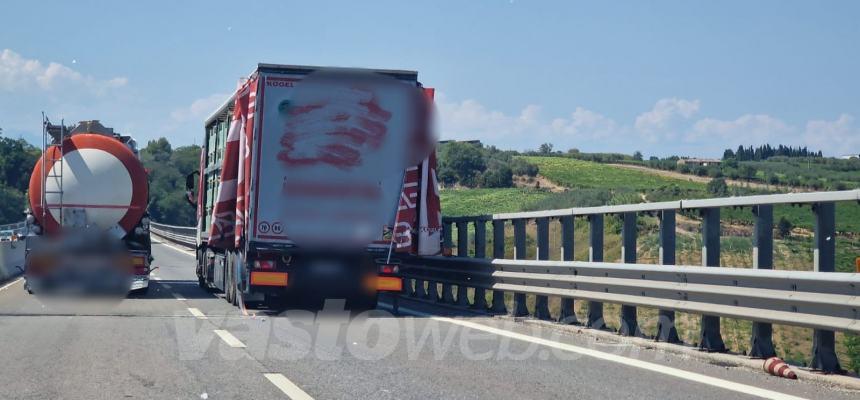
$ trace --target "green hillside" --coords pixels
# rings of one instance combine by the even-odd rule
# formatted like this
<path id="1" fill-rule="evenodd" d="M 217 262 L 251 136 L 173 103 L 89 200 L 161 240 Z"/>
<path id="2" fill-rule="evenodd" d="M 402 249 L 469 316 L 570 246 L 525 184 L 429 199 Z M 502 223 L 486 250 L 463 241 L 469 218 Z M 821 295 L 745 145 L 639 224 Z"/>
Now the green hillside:
<path id="1" fill-rule="evenodd" d="M 522 156 L 528 162 L 539 166 L 539 174 L 560 185 L 571 188 L 592 188 L 646 190 L 653 190 L 661 187 L 677 185 L 681 189 L 705 191 L 705 185 L 701 183 L 663 177 L 645 172 L 614 167 L 609 165 L 563 157 Z"/>

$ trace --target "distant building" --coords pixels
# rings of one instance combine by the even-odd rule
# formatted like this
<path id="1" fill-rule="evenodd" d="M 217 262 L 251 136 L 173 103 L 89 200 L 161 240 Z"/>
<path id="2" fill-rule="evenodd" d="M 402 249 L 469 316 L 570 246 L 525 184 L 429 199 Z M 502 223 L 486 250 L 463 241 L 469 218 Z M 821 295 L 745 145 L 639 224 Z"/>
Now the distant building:
<path id="1" fill-rule="evenodd" d="M 860 155 L 856 154 L 851 154 L 853 155 L 843 155 L 838 157 L 838 158 L 846 160 L 860 158 Z"/>
<path id="2" fill-rule="evenodd" d="M 685 165 L 693 167 L 701 166 L 706 167 L 712 165 L 719 165 L 722 161 L 719 159 L 691 158 L 682 158 L 677 161 L 677 165 L 682 166 L 680 165 Z"/>

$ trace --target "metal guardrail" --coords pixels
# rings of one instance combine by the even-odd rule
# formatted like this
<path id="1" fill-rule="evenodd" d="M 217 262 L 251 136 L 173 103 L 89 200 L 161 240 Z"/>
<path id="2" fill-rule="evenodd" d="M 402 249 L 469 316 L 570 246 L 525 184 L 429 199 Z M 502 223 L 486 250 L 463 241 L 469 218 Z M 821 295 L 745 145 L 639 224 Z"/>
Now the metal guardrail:
<path id="1" fill-rule="evenodd" d="M 443 218 L 444 248 L 452 248 L 452 228 L 457 228 L 457 257 L 407 257 L 401 270 L 404 276 L 406 295 L 518 316 L 530 315 L 525 295 L 534 295 L 536 299 L 531 316 L 549 320 L 548 296 L 561 297 L 559 323 L 577 323 L 573 299 L 588 300 L 587 327 L 604 329 L 603 302 L 622 304 L 619 334 L 630 336 L 642 335 L 637 322 L 637 306 L 659 308 L 656 340 L 677 343 L 681 342 L 675 326 L 675 311 L 701 314 L 699 349 L 707 351 L 727 351 L 720 332 L 720 317 L 736 318 L 753 321 L 750 356 L 764 358 L 776 355 L 772 338 L 772 323 L 813 328 L 813 357 L 809 367 L 826 372 L 841 372 L 835 349 L 835 331 L 860 333 L 860 273 L 835 273 L 835 202 L 860 200 L 860 190 L 848 191 L 784 194 L 661 202 Z M 814 246 L 814 272 L 773 270 L 773 207 L 777 204 L 810 205 L 815 219 Z M 753 268 L 702 268 L 720 266 L 720 207 L 750 207 L 755 220 L 753 240 Z M 698 210 L 702 219 L 702 266 L 676 266 L 676 213 L 683 210 Z M 640 213 L 656 214 L 659 220 L 660 265 L 636 263 L 637 218 Z M 620 215 L 622 223 L 622 263 L 603 263 L 604 215 Z M 589 225 L 589 262 L 574 261 L 574 218 L 587 218 Z M 153 233 L 185 245 L 196 246 L 195 228 L 151 223 Z M 549 261 L 550 220 L 558 220 L 561 226 L 561 261 Z M 536 226 L 536 260 L 526 260 L 526 224 L 532 220 Z M 513 224 L 514 260 L 505 259 L 505 226 Z M 492 224 L 492 259 L 486 259 L 487 222 Z M 508 311 L 504 297 L 505 292 L 513 293 L 513 307 Z M 467 288 L 474 288 L 473 302 L 466 296 Z M 492 290 L 491 304 L 486 304 L 486 290 Z M 473 236 L 469 236 L 469 226 L 474 227 Z"/>
<path id="2" fill-rule="evenodd" d="M 562 261 L 506 260 L 439 257 L 424 257 L 416 263 L 402 267 L 405 277 L 470 287 L 511 292 L 565 297 L 638 306 L 644 306 L 763 322 L 860 333 L 858 314 L 860 307 L 860 275 L 851 273 L 824 274 L 798 271 L 770 271 L 739 268 L 704 268 L 697 266 L 678 266 L 670 269 L 658 265 Z"/>
<path id="3" fill-rule="evenodd" d="M 727 351 L 720 332 L 720 316 L 753 321 L 750 357 L 769 357 L 775 355 L 772 337 L 772 323 L 814 328 L 812 368 L 828 372 L 841 371 L 835 352 L 835 330 L 860 333 L 860 274 L 835 273 L 835 202 L 860 200 L 860 190 L 770 195 L 688 200 L 443 218 L 444 248 L 452 248 L 452 228 L 457 228 L 457 257 L 425 257 L 408 260 L 404 268 L 407 294 L 442 302 L 487 309 L 485 290 L 492 290 L 491 312 L 549 319 L 548 296 L 561 297 L 560 323 L 575 323 L 574 298 L 589 301 L 586 326 L 601 329 L 606 327 L 603 314 L 603 302 L 621 304 L 620 334 L 628 336 L 641 335 L 637 319 L 637 306 L 659 308 L 656 340 L 680 343 L 674 321 L 676 311 L 701 314 L 699 349 L 707 351 Z M 720 267 L 720 207 L 750 207 L 755 220 L 755 232 L 753 236 L 753 269 L 676 266 L 676 214 L 680 211 L 698 212 L 702 220 L 702 267 Z M 815 219 L 813 272 L 773 271 L 773 206 L 777 204 L 810 205 Z M 659 218 L 660 265 L 636 264 L 637 218 L 640 213 L 654 214 Z M 619 215 L 622 223 L 622 263 L 603 263 L 605 215 Z M 573 262 L 575 218 L 586 218 L 589 224 L 589 262 Z M 556 220 L 561 226 L 561 261 L 549 261 L 550 222 Z M 536 226 L 536 260 L 526 260 L 526 225 L 532 221 Z M 514 260 L 505 260 L 505 226 L 513 225 Z M 492 224 L 492 259 L 486 259 L 487 222 Z M 533 312 L 526 307 L 526 294 L 536 296 Z M 505 291 L 513 294 L 513 306 L 508 311 L 504 298 Z M 468 288 L 474 288 L 474 299 L 471 305 L 466 295 Z"/>
<path id="4" fill-rule="evenodd" d="M 192 247 L 196 247 L 197 242 L 196 237 L 196 227 L 190 227 L 162 224 L 154 222 L 150 222 L 150 232 L 160 237 L 185 246 Z"/>
<path id="5" fill-rule="evenodd" d="M 10 230 L 12 234 L 25 234 L 27 229 L 26 221 L 21 222 L 12 224 L 0 225 L 0 234 L 4 234 L 4 232 L 9 232 Z"/>

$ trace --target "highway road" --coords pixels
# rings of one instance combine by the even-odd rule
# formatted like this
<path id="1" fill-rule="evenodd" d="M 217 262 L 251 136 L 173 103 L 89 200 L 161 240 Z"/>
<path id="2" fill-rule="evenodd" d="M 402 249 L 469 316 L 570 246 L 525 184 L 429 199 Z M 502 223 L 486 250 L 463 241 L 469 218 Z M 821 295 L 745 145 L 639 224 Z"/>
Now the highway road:
<path id="1" fill-rule="evenodd" d="M 217 295 L 197 288 L 192 254 L 161 242 L 153 247 L 156 270 L 150 293 L 144 297 L 72 304 L 28 295 L 19 280 L 0 288 L 0 399 L 240 399 L 337 399 L 360 398 L 405 399 L 449 398 L 476 399 L 568 398 L 611 399 L 695 399 L 756 398 L 858 399 L 858 393 L 821 386 L 811 382 L 784 380 L 744 368 L 729 368 L 700 360 L 629 345 L 596 341 L 593 336 L 498 318 L 464 315 L 416 302 L 402 301 L 399 317 L 388 313 L 385 306 L 368 314 L 348 317 L 336 307 L 323 310 L 324 317 L 298 311 L 282 313 L 264 309 L 236 310 Z"/>

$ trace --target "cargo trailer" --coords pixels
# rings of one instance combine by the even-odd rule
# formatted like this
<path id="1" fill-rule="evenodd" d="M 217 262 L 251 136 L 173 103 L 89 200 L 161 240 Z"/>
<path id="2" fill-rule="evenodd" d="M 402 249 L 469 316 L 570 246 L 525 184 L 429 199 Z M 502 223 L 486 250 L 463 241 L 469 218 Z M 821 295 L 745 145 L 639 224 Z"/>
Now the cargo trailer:
<path id="1" fill-rule="evenodd" d="M 272 304 L 318 303 L 325 298 L 344 299 L 351 308 L 373 308 L 379 292 L 403 290 L 397 260 L 411 254 L 431 255 L 441 253 L 441 216 L 435 168 L 435 154 L 431 150 L 393 170 L 383 170 L 413 150 L 401 115 L 411 112 L 402 105 L 412 92 L 420 93 L 425 105 L 432 104 L 433 89 L 423 88 L 415 71 L 368 69 L 333 70 L 320 67 L 260 64 L 205 122 L 199 169 L 186 178 L 188 200 L 197 210 L 197 274 L 200 287 L 224 291 L 226 301 L 238 306 L 253 302 Z M 337 71 L 343 79 L 327 94 L 327 83 L 312 85 L 313 78 L 327 71 Z M 359 247 L 341 246 L 355 237 L 364 240 Z M 310 194 L 319 207 L 296 200 Z M 351 199 L 347 208 L 340 204 L 345 197 Z M 366 216 L 380 214 L 384 220 L 380 221 Z M 380 87 L 374 77 L 385 80 Z M 330 229 L 337 223 L 343 229 Z"/>

